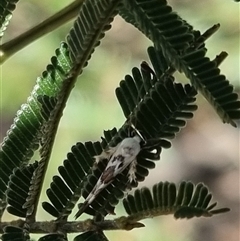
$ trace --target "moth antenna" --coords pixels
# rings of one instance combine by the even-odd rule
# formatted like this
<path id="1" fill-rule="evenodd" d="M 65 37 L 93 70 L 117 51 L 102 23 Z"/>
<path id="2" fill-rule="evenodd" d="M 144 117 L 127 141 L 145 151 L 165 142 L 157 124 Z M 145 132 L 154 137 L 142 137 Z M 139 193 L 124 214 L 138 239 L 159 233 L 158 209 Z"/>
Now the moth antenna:
<path id="1" fill-rule="evenodd" d="M 141 140 L 145 143 L 146 143 L 146 141 L 142 135 L 139 131 L 140 130 L 136 130 L 138 129 L 131 123 L 131 127 L 133 128 L 137 135 L 140 139 Z"/>

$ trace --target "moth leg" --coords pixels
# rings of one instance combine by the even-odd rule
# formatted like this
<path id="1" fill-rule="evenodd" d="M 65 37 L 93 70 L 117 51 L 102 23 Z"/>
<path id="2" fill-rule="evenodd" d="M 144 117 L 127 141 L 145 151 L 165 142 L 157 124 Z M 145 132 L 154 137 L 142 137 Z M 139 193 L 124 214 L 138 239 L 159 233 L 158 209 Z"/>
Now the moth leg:
<path id="1" fill-rule="evenodd" d="M 136 177 L 135 172 L 136 174 L 137 159 L 135 158 L 132 162 L 129 167 L 128 175 L 128 179 L 130 184 L 133 182 L 136 182 Z"/>
<path id="2" fill-rule="evenodd" d="M 117 149 L 117 145 L 116 147 L 109 147 L 109 149 L 105 150 L 104 149 L 100 155 L 98 155 L 94 156 L 95 162 L 94 161 L 94 166 L 92 167 L 97 168 L 97 164 L 103 160 L 105 159 L 110 160 L 111 157 L 116 150 Z"/>

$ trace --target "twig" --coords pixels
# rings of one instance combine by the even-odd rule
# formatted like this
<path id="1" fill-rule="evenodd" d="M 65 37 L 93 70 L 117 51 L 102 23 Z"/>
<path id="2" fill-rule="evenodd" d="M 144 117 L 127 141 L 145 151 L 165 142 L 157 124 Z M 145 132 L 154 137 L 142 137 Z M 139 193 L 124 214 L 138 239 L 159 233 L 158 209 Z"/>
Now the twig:
<path id="1" fill-rule="evenodd" d="M 8 58 L 39 38 L 48 33 L 51 32 L 62 25 L 69 21 L 76 16 L 79 11 L 80 6 L 81 6 L 84 1 L 85 0 L 75 0 L 75 1 L 49 18 L 45 20 L 41 23 L 31 29 L 27 31 L 15 38 L 5 43 L 0 46 L 0 64 L 4 63 Z"/>
<path id="2" fill-rule="evenodd" d="M 66 233 L 77 233 L 81 232 L 99 230 L 99 229 L 104 230 L 130 230 L 136 228 L 144 227 L 143 223 L 132 221 L 127 217 L 123 216 L 112 220 L 105 220 L 101 222 L 94 222 L 91 218 L 83 221 L 79 221 L 65 222 L 67 221 L 55 222 L 54 220 L 50 221 L 43 221 L 33 222 L 28 224 L 29 229 L 29 233 L 34 233 L 43 234 L 59 232 Z M 0 223 L 0 233 L 3 234 L 3 229 L 7 226 L 16 226 L 22 228 L 25 224 L 24 220 L 19 219 L 11 222 L 4 222 Z"/>

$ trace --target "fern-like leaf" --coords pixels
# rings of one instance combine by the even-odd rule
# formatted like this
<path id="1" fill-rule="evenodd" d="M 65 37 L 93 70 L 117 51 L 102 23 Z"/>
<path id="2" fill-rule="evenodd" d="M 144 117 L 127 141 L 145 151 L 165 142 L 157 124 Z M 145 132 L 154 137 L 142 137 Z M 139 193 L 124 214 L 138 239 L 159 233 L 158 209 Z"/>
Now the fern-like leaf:
<path id="1" fill-rule="evenodd" d="M 186 76 L 191 80 L 195 88 L 201 91 L 204 96 L 212 105 L 224 123 L 229 123 L 235 127 L 236 127 L 234 120 L 240 119 L 240 102 L 238 99 L 238 94 L 234 92 L 234 88 L 229 82 L 224 75 L 220 74 L 220 70 L 217 66 L 215 61 L 211 61 L 209 58 L 205 57 L 205 49 L 198 49 L 198 50 L 188 53 L 183 56 L 183 60 L 186 62 L 189 67 L 188 71 L 185 72 Z"/>
<path id="2" fill-rule="evenodd" d="M 155 73 L 147 74 L 145 69 L 140 70 L 133 68 L 133 78 L 129 75 L 125 77 L 125 80 L 120 83 L 120 87 L 116 89 L 116 94 L 123 109 L 124 113 L 128 120 L 117 133 L 108 133 L 112 139 L 110 139 L 108 145 L 113 146 L 117 144 L 129 135 L 129 120 L 139 130 L 146 140 L 146 145 L 142 149 L 137 158 L 136 173 L 136 183 L 128 183 L 127 175 L 128 171 L 127 169 L 121 174 L 117 176 L 116 180 L 111 183 L 106 189 L 101 192 L 91 204 L 91 208 L 85 211 L 91 215 L 97 212 L 104 214 L 113 213 L 114 207 L 123 196 L 124 191 L 128 188 L 137 186 L 137 183 L 144 180 L 149 173 L 149 169 L 156 167 L 154 161 L 159 160 L 162 147 L 170 147 L 170 142 L 166 140 L 174 137 L 176 133 L 186 124 L 184 119 L 193 117 L 192 112 L 197 108 L 196 105 L 192 104 L 195 100 L 196 91 L 188 85 L 184 86 L 173 83 L 172 78 L 164 78 L 164 80 L 157 80 Z M 86 198 L 93 188 L 106 166 L 108 160 L 104 160 L 98 164 L 98 168 L 93 170 L 86 183 L 81 195 Z"/>
<path id="3" fill-rule="evenodd" d="M 117 13 L 116 9 L 120 1 L 106 0 L 101 1 L 93 0 L 86 0 L 81 7 L 77 20 L 76 20 L 72 29 L 67 37 L 67 41 L 69 45 L 71 54 L 71 58 L 73 62 L 77 63 L 76 67 L 81 73 L 81 69 L 86 66 L 89 59 L 94 50 L 94 48 L 100 44 L 100 41 L 104 36 L 105 31 L 109 30 L 111 27 L 110 23 L 112 22 L 113 18 Z"/>
<path id="4" fill-rule="evenodd" d="M 167 182 L 161 182 L 153 186 L 152 192 L 147 188 L 137 189 L 133 195 L 129 195 L 123 200 L 123 204 L 126 211 L 129 216 L 129 219 L 136 221 L 146 218 L 153 217 L 161 215 L 174 214 L 174 218 L 181 218 L 204 217 L 209 217 L 215 214 L 229 211 L 231 209 L 225 208 L 217 209 L 213 209 L 217 203 L 209 205 L 212 198 L 212 194 L 210 194 L 208 189 L 204 184 L 200 183 L 195 186 L 192 182 L 186 182 L 184 181 L 180 183 L 178 191 L 175 184 Z"/>
<path id="5" fill-rule="evenodd" d="M 25 230 L 21 228 L 13 226 L 8 226 L 4 228 L 4 232 L 2 236 L 1 235 L 1 240 L 4 241 L 30 241 L 30 237 L 28 232 Z"/>
<path id="6" fill-rule="evenodd" d="M 73 241 L 108 241 L 107 237 L 105 236 L 103 232 L 99 231 L 98 232 L 94 231 L 89 231 L 87 232 L 86 232 L 75 237 Z"/>
<path id="7" fill-rule="evenodd" d="M 193 116 L 192 112 L 197 109 L 197 105 L 192 104 L 195 100 L 196 91 L 189 85 L 182 86 L 182 84 L 173 82 L 171 77 L 168 77 L 163 81 L 156 82 L 153 88 L 149 89 L 145 94 L 145 98 L 139 104 L 136 109 L 134 101 L 137 97 L 134 93 L 134 88 L 136 88 L 136 83 L 142 80 L 141 72 L 136 67 L 132 71 L 133 78 L 129 76 L 126 76 L 125 80 L 116 91 L 117 96 L 126 117 L 131 113 L 134 114 L 130 117 L 131 121 L 136 127 L 147 139 L 156 138 L 165 138 L 170 139 L 175 137 L 175 133 L 179 132 L 180 128 L 184 127 L 186 123 L 184 119 L 192 118 Z"/>
<path id="8" fill-rule="evenodd" d="M 26 103 L 21 106 L 21 110 L 17 112 L 17 115 L 14 122 L 3 141 L 1 150 L 0 151 L 0 163 L 1 167 L 0 172 L 1 179 L 0 180 L 0 199 L 4 198 L 5 193 L 8 181 L 13 169 L 27 163 L 33 155 L 35 150 L 39 147 L 39 143 L 42 136 L 42 124 L 48 120 L 51 110 L 47 111 L 45 107 L 43 107 L 44 102 L 48 103 L 50 101 L 52 107 L 48 108 L 53 108 L 53 100 L 47 99 L 46 96 L 54 98 L 59 91 L 66 73 L 70 70 L 71 63 L 67 45 L 63 43 L 56 51 L 56 56 L 52 57 L 51 64 L 47 66 L 47 70 L 43 72 L 42 76 L 37 79 L 37 83 Z"/>
<path id="9" fill-rule="evenodd" d="M 148 51 L 149 57 L 155 70 L 147 69 L 141 64 L 141 69 L 135 68 L 132 69 L 132 76 L 126 75 L 124 81 L 120 81 L 120 86 L 116 90 L 116 95 L 126 118 L 141 132 L 146 139 L 161 138 L 165 138 L 169 139 L 173 138 L 180 129 L 185 126 L 186 122 L 185 119 L 193 118 L 193 113 L 198 107 L 194 104 L 196 92 L 190 85 L 183 85 L 175 82 L 174 78 L 168 74 L 170 67 L 163 56 L 162 51 L 161 51 L 149 46 Z M 162 147 L 168 147 L 163 145 Z"/>
<path id="10" fill-rule="evenodd" d="M 59 219 L 65 219 L 70 215 L 71 211 L 81 195 L 81 190 L 83 181 L 90 170 L 94 162 L 93 157 L 100 154 L 102 152 L 102 148 L 99 142 L 94 143 L 90 142 L 86 142 L 85 144 L 79 143 L 72 147 L 72 152 L 68 153 L 67 158 L 64 162 L 58 169 L 60 176 L 54 176 L 50 187 L 47 191 L 47 195 L 51 203 L 47 202 L 43 202 L 42 205 L 46 212 Z"/>
<path id="11" fill-rule="evenodd" d="M 16 5 L 19 0 L 1 0 L 0 5 L 0 40 L 4 33 L 4 32 L 6 29 L 12 16 L 12 12 L 15 10 L 16 6 Z"/>
<path id="12" fill-rule="evenodd" d="M 8 184 L 8 188 L 6 192 L 7 200 L 8 208 L 7 206 L 7 211 L 13 215 L 20 217 L 26 217 L 27 215 L 27 209 L 23 207 L 27 199 L 31 181 L 32 176 L 38 165 L 37 161 L 33 164 L 32 164 L 18 168 L 16 168 L 11 176 Z"/>
<path id="13" fill-rule="evenodd" d="M 135 26 L 139 29 L 158 46 L 162 50 L 165 57 L 176 66 L 180 65 L 178 58 L 180 53 L 187 49 L 190 45 L 194 38 L 193 34 L 190 28 L 190 25 L 185 22 L 177 13 L 173 12 L 171 7 L 168 5 L 166 0 L 157 0 L 143 1 L 139 0 L 133 1 L 129 1 L 125 0 L 124 4 L 122 9 L 120 9 L 120 14 L 126 10 L 128 14 L 126 21 L 135 22 Z"/>
<path id="14" fill-rule="evenodd" d="M 98 1 L 86 0 L 81 6 L 77 20 L 75 21 L 72 29 L 67 37 L 67 41 L 70 49 L 70 57 L 73 64 L 65 79 L 61 90 L 58 96 L 56 107 L 54 109 L 51 113 L 49 120 L 44 127 L 44 137 L 42 140 L 42 146 L 40 153 L 41 158 L 39 164 L 39 166 L 34 175 L 32 181 L 32 186 L 27 201 L 24 206 L 33 211 L 30 216 L 34 216 L 36 213 L 37 202 L 38 202 L 43 181 L 43 177 L 46 171 L 49 162 L 53 144 L 59 122 L 64 108 L 66 104 L 66 102 L 78 76 L 86 65 L 95 47 L 100 44 L 100 39 L 104 36 L 104 32 L 110 29 L 110 23 L 116 14 L 116 9 L 120 1 L 114 1 L 110 0 Z M 34 211 L 32 207 L 35 207 Z"/>
<path id="15" fill-rule="evenodd" d="M 59 234 L 55 233 L 53 234 L 49 234 L 42 237 L 37 240 L 39 241 L 67 241 L 67 237 L 66 239 L 63 234 Z"/>
<path id="16" fill-rule="evenodd" d="M 128 21 L 139 29 L 148 37 L 152 40 L 157 49 L 161 49 L 166 59 L 173 67 L 182 72 L 188 77 L 195 88 L 201 92 L 204 96 L 212 105 L 225 124 L 229 123 L 234 126 L 236 126 L 234 119 L 240 119 L 240 103 L 237 94 L 233 92 L 233 87 L 229 83 L 225 76 L 221 75 L 216 63 L 205 56 L 207 49 L 202 45 L 198 46 L 198 48 L 194 47 L 194 36 L 196 32 L 192 27 L 183 20 L 175 13 L 173 13 L 171 8 L 165 0 L 157 0 L 143 1 L 139 0 L 135 1 L 131 1 L 125 0 L 123 6 L 120 10 L 120 14 Z"/>
<path id="17" fill-rule="evenodd" d="M 59 168 L 61 177 L 54 177 L 51 188 L 46 192 L 52 204 L 45 202 L 43 204 L 44 209 L 52 215 L 58 218 L 66 218 L 70 213 L 76 202 L 81 195 L 86 198 L 93 188 L 107 164 L 107 159 L 102 160 L 95 168 L 91 169 L 93 162 L 93 156 L 98 155 L 104 150 L 102 148 L 114 147 L 125 138 L 129 136 L 129 121 L 134 124 L 146 139 L 147 144 L 142 150 L 137 159 L 136 172 L 136 182 L 143 181 L 149 173 L 149 169 L 156 167 L 154 161 L 159 160 L 162 147 L 166 148 L 170 147 L 170 142 L 165 139 L 174 138 L 176 133 L 185 125 L 185 120 L 193 116 L 192 112 L 198 108 L 194 104 L 196 92 L 188 85 L 184 86 L 180 84 L 173 83 L 172 77 L 165 74 L 168 69 L 167 63 L 163 61 L 165 64 L 158 69 L 158 75 L 163 79 L 158 79 L 153 71 L 147 66 L 142 65 L 141 71 L 136 68 L 133 69 L 133 77 L 128 75 L 120 84 L 120 88 L 117 88 L 116 93 L 125 115 L 128 120 L 117 133 L 116 129 L 104 132 L 104 137 L 99 145 L 98 152 L 92 152 L 88 151 L 92 156 L 86 153 L 86 147 L 79 143 L 77 146 L 72 148 L 72 152 L 80 148 L 88 158 L 88 162 L 87 168 L 80 167 L 86 163 L 81 154 L 69 153 L 68 160 L 64 160 L 64 166 Z M 99 195 L 86 212 L 94 216 L 98 211 L 104 215 L 110 213 L 114 213 L 114 207 L 123 196 L 126 188 L 130 188 L 127 177 L 127 169 L 121 175 L 117 176 L 116 180 L 112 183 L 103 191 Z M 157 53 L 153 48 L 148 49 L 152 53 L 150 58 L 159 60 Z M 145 116 L 151 116 L 151 122 L 146 121 Z M 159 66 L 155 61 L 154 66 Z M 136 186 L 137 182 L 130 185 Z M 91 176 L 86 175 L 92 172 Z M 164 60 L 163 55 L 161 60 Z"/>

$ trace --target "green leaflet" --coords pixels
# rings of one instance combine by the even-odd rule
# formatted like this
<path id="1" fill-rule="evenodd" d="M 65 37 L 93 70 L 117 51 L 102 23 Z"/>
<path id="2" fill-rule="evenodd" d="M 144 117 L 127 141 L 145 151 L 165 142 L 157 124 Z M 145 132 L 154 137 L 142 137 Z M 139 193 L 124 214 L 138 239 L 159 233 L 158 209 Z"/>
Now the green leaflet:
<path id="1" fill-rule="evenodd" d="M 140 70 L 136 67 L 132 69 L 132 76 L 126 75 L 124 80 L 120 81 L 120 85 L 116 90 L 116 94 L 125 116 L 127 120 L 116 134 L 114 131 L 108 141 L 108 145 L 115 146 L 119 143 L 131 133 L 129 124 L 133 124 L 141 133 L 145 137 L 146 144 L 142 149 L 137 158 L 137 163 L 135 172 L 136 176 L 136 182 L 128 183 L 127 174 L 127 170 L 117 176 L 115 180 L 101 192 L 91 204 L 91 208 L 86 209 L 87 214 L 94 215 L 98 212 L 105 216 L 108 213 L 114 213 L 114 206 L 118 205 L 118 200 L 123 199 L 123 194 L 127 187 L 135 187 L 140 182 L 144 181 L 146 176 L 149 174 L 149 170 L 155 167 L 155 161 L 159 160 L 162 148 L 168 148 L 172 145 L 168 140 L 173 138 L 181 129 L 186 124 L 186 120 L 193 117 L 193 112 L 198 107 L 194 104 L 196 92 L 191 86 L 173 82 L 172 76 L 165 76 L 163 71 L 161 78 L 157 79 L 155 73 L 142 64 Z M 93 168 L 91 175 L 89 175 L 82 190 L 82 195 L 85 199 L 94 187 L 101 174 L 104 170 L 107 164 L 107 160 L 99 162 L 97 168 Z M 155 53 L 153 47 L 148 50 Z M 162 64 L 154 62 L 155 66 Z M 69 173 L 75 173 L 74 170 Z M 80 176 L 80 172 L 76 175 Z M 151 74 L 147 71 L 151 71 Z"/>
<path id="2" fill-rule="evenodd" d="M 4 33 L 4 32 L 6 29 L 12 16 L 12 12 L 15 10 L 16 6 L 16 3 L 20 0 L 1 0 L 0 5 L 0 40 Z"/>
<path id="3" fill-rule="evenodd" d="M 105 236 L 103 232 L 99 231 L 98 232 L 96 231 L 88 231 L 86 232 L 81 234 L 75 237 L 73 241 L 108 241 L 107 237 Z"/>
<path id="4" fill-rule="evenodd" d="M 0 186 L 0 198 L 3 198 L 10 175 L 15 167 L 28 163 L 34 152 L 38 147 L 39 141 L 41 137 L 41 127 L 48 117 L 42 112 L 42 105 L 39 101 L 39 96 L 50 96 L 55 97 L 60 89 L 66 73 L 70 70 L 71 63 L 68 50 L 66 43 L 62 43 L 59 49 L 56 50 L 56 56 L 52 57 L 51 62 L 47 67 L 46 71 L 43 72 L 41 77 L 37 78 L 37 82 L 26 104 L 23 104 L 17 114 L 11 127 L 3 141 L 0 153 L 0 166 L 1 164 L 0 175 L 1 179 Z"/>
<path id="5" fill-rule="evenodd" d="M 198 40 L 195 35 L 197 31 L 194 31 L 192 26 L 172 11 L 172 9 L 165 0 L 156 0 L 144 1 L 138 0 L 134 1 L 130 0 L 125 0 L 122 8 L 120 8 L 120 14 L 126 21 L 132 24 L 145 34 L 147 37 L 153 41 L 155 47 L 162 50 L 164 56 L 171 65 L 180 72 L 183 72 L 191 82 L 195 89 L 200 91 L 203 95 L 214 108 L 224 123 L 229 123 L 235 127 L 237 126 L 234 120 L 240 118 L 240 101 L 238 101 L 238 95 L 233 92 L 233 88 L 225 76 L 221 74 L 217 64 L 205 56 L 207 51 L 204 44 L 199 45 L 195 45 Z"/>
<path id="6" fill-rule="evenodd" d="M 215 214 L 223 213 L 228 211 L 231 209 L 227 208 L 213 209 L 217 204 L 217 203 L 210 204 L 212 196 L 207 187 L 201 183 L 195 185 L 191 182 L 182 181 L 177 189 L 176 185 L 172 183 L 166 182 L 160 182 L 152 187 L 152 191 L 145 187 L 140 189 L 136 190 L 133 195 L 129 195 L 123 200 L 123 204 L 125 209 L 129 216 L 129 220 L 136 221 L 149 217 L 153 217 L 161 215 L 174 214 L 174 218 L 180 218 L 205 217 L 209 217 Z"/>
<path id="7" fill-rule="evenodd" d="M 113 18 L 117 13 L 116 9 L 120 1 L 109 0 L 99 1 L 86 0 L 81 6 L 78 17 L 75 22 L 67 37 L 67 41 L 69 48 L 70 58 L 73 64 L 72 67 L 65 77 L 65 79 L 57 97 L 57 101 L 56 106 L 50 115 L 49 120 L 44 127 L 44 133 L 42 141 L 42 145 L 40 151 L 40 157 L 39 165 L 33 178 L 28 197 L 24 206 L 28 208 L 30 216 L 35 216 L 42 185 L 47 168 L 50 159 L 52 148 L 59 123 L 62 113 L 72 89 L 73 88 L 78 76 L 82 73 L 83 69 L 87 64 L 96 46 L 100 45 L 100 41 L 104 36 L 106 31 L 110 29 Z M 46 102 L 51 104 L 51 100 L 47 99 Z"/>
<path id="8" fill-rule="evenodd" d="M 18 227 L 12 226 L 8 226 L 4 228 L 4 232 L 2 236 L 1 237 L 2 241 L 11 241 L 15 240 L 20 241 L 30 241 L 30 237 L 28 232 L 24 229 Z"/>

